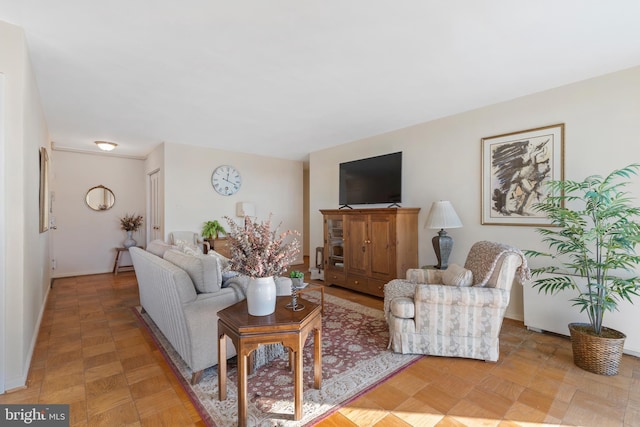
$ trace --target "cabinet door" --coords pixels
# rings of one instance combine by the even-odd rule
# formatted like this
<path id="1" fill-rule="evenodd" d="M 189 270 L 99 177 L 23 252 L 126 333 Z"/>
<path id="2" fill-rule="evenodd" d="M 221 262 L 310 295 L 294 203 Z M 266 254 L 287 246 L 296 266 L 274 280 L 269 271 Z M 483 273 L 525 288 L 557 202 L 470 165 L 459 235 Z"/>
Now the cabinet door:
<path id="1" fill-rule="evenodd" d="M 371 215 L 369 223 L 370 231 L 369 239 L 370 263 L 370 277 L 382 280 L 390 279 L 395 277 L 396 242 L 395 223 L 395 216 L 387 215 Z"/>
<path id="2" fill-rule="evenodd" d="M 325 217 L 324 225 L 325 227 L 325 270 L 333 270 L 337 272 L 344 272 L 345 267 L 344 246 L 344 238 L 343 217 L 330 215 Z"/>
<path id="3" fill-rule="evenodd" d="M 369 268 L 368 219 L 367 215 L 350 215 L 346 217 L 346 227 L 347 235 L 346 250 L 348 270 L 350 274 L 368 275 Z"/>

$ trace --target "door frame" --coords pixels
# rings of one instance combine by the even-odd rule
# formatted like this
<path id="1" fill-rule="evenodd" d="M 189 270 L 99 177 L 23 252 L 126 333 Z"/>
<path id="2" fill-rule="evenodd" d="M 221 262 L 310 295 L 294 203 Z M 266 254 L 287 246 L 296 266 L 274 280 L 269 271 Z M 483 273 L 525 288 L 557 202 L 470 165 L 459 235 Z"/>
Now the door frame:
<path id="1" fill-rule="evenodd" d="M 0 175 L 0 203 L 0 273 L 0 303 L 0 315 L 5 316 L 6 314 L 5 290 L 6 282 L 5 278 L 6 266 L 6 256 L 5 251 L 6 241 L 6 226 L 5 209 L 6 203 L 5 198 L 6 193 L 5 189 L 6 181 L 4 171 Z M 0 72 L 0 165 L 2 165 L 2 171 L 6 170 L 4 166 L 6 161 L 5 154 L 5 75 Z M 0 394 L 5 393 L 5 385 L 6 377 L 5 372 L 7 343 L 5 329 L 6 319 L 0 319 Z"/>

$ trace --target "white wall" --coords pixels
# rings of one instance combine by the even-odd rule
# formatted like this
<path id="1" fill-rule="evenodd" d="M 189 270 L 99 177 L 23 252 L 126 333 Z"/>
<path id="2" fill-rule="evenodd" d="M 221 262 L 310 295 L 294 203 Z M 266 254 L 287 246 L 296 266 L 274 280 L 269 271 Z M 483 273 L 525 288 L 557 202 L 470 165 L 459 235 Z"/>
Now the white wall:
<path id="1" fill-rule="evenodd" d="M 126 237 L 126 232 L 120 229 L 120 218 L 127 214 L 139 214 L 145 216 L 146 207 L 145 198 L 145 160 L 117 157 L 112 155 L 90 154 L 54 150 L 53 154 L 54 166 L 54 176 L 51 187 L 55 194 L 55 199 L 52 205 L 57 228 L 53 233 L 53 257 L 57 265 L 53 273 L 53 277 L 61 277 L 111 272 L 114 264 L 116 247 L 121 247 Z M 88 189 L 102 184 L 115 194 L 115 204 L 109 211 L 95 211 L 89 208 L 84 200 Z M 146 239 L 144 227 L 132 236 L 141 245 L 145 245 Z M 120 265 L 130 265 L 131 261 L 128 253 L 123 253 Z"/>
<path id="2" fill-rule="evenodd" d="M 53 237 L 53 257 L 56 262 L 54 277 L 61 277 L 111 272 L 115 256 L 114 248 L 121 246 L 126 234 L 120 228 L 119 218 L 128 213 L 138 213 L 147 217 L 147 195 L 148 173 L 160 169 L 165 238 L 171 230 L 192 230 L 199 233 L 205 220 L 222 219 L 225 214 L 235 218 L 235 204 L 239 201 L 250 201 L 256 204 L 256 214 L 263 220 L 273 211 L 274 225 L 283 221 L 282 230 L 293 229 L 302 232 L 302 162 L 278 159 L 177 144 L 164 143 L 142 160 L 55 150 L 53 154 L 54 162 L 54 178 L 51 185 L 56 197 L 53 206 L 57 228 Z M 243 180 L 242 188 L 233 196 L 221 196 L 213 190 L 210 181 L 212 170 L 220 164 L 232 164 L 240 170 Z M 85 202 L 85 195 L 89 188 L 102 184 L 114 192 L 116 201 L 113 209 L 97 212 L 89 209 Z M 140 245 L 147 244 L 145 228 L 133 235 Z M 122 264 L 130 263 L 129 254 L 123 254 Z"/>
<path id="3" fill-rule="evenodd" d="M 164 227 L 165 237 L 172 231 L 190 230 L 200 233 L 204 222 L 218 219 L 226 228 L 227 222 L 223 217 L 228 215 L 235 220 L 241 220 L 235 216 L 237 202 L 253 202 L 256 207 L 256 215 L 259 220 L 265 220 L 272 213 L 272 223 L 275 228 L 282 221 L 281 231 L 296 230 L 302 234 L 303 230 L 303 162 L 172 143 L 164 143 Z M 239 191 L 231 196 L 224 196 L 217 193 L 211 185 L 211 174 L 216 167 L 227 164 L 236 167 L 242 175 L 242 185 Z M 158 163 L 150 161 L 146 167 L 148 172 Z M 303 262 L 301 253 L 299 262 Z"/>
<path id="4" fill-rule="evenodd" d="M 419 222 L 423 225 L 433 200 L 451 200 L 465 227 L 447 231 L 456 241 L 450 261 L 462 264 L 471 245 L 478 240 L 494 240 L 514 245 L 523 249 L 545 249 L 533 227 L 481 225 L 481 138 L 565 122 L 565 178 L 570 179 L 581 179 L 590 174 L 607 174 L 612 170 L 640 160 L 640 67 L 623 71 L 422 124 L 312 153 L 310 159 L 310 233 L 311 247 L 322 246 L 322 217 L 318 209 L 338 207 L 338 163 L 403 150 L 403 207 L 422 207 Z M 435 230 L 419 228 L 419 265 L 436 264 L 436 259 L 430 242 Z M 523 320 L 522 286 L 513 287 L 512 300 L 506 316 Z M 640 199 L 640 178 L 636 178 L 630 189 Z"/>
<path id="5" fill-rule="evenodd" d="M 0 192 L 5 208 L 5 234 L 2 242 L 5 261 L 2 271 L 4 287 L 4 306 L 0 313 L 5 329 L 4 342 L 0 343 L 0 349 L 3 353 L 5 382 L 0 386 L 0 390 L 21 386 L 25 383 L 42 313 L 49 288 L 50 274 L 48 267 L 48 233 L 39 233 L 39 148 L 44 147 L 50 150 L 49 138 L 38 91 L 27 51 L 25 38 L 22 29 L 0 21 L 0 38 L 2 45 L 0 52 L 0 71 L 5 77 L 4 107 L 4 162 L 1 167 L 5 185 Z"/>

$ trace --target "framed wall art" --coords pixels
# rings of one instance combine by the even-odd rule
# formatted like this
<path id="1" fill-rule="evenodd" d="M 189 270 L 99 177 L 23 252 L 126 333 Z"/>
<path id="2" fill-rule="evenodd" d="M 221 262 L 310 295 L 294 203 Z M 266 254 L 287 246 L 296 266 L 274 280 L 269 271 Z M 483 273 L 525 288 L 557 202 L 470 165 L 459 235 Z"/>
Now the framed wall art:
<path id="1" fill-rule="evenodd" d="M 506 225 L 549 226 L 550 222 L 544 213 L 536 212 L 533 205 L 546 197 L 545 181 L 564 179 L 564 123 L 538 128 L 484 138 L 481 142 L 482 158 L 482 215 L 481 224 L 486 225 Z"/>

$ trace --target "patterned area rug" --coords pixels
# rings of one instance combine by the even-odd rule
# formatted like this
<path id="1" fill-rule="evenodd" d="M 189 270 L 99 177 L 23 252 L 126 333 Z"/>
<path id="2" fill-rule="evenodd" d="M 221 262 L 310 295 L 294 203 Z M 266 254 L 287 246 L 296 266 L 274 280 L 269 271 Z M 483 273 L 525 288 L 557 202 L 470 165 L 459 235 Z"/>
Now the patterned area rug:
<path id="1" fill-rule="evenodd" d="M 248 377 L 248 426 L 301 426 L 314 424 L 337 410 L 342 406 L 417 361 L 421 356 L 396 354 L 386 349 L 389 335 L 382 311 L 370 308 L 330 295 L 325 295 L 322 338 L 322 386 L 320 390 L 313 389 L 313 334 L 309 335 L 304 351 L 304 375 L 303 416 L 300 421 L 293 421 L 293 374 L 289 371 L 287 353 L 265 365 Z M 151 333 L 205 421 L 212 426 L 232 426 L 237 424 L 237 374 L 235 366 L 228 366 L 227 397 L 225 401 L 218 401 L 217 366 L 207 369 L 198 385 L 193 386 L 189 383 L 191 371 L 169 344 L 148 315 L 134 311 Z M 320 298 L 318 290 L 305 293 L 304 298 L 319 304 Z"/>

